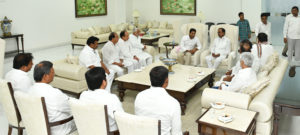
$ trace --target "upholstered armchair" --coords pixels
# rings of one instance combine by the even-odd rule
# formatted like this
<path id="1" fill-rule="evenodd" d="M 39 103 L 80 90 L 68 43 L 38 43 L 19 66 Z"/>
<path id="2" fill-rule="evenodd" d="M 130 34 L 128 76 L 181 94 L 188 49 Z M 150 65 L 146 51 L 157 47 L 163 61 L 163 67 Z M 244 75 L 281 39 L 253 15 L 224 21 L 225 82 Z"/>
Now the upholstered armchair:
<path id="1" fill-rule="evenodd" d="M 108 118 L 107 105 L 103 105 L 98 103 L 90 103 L 82 101 L 80 101 L 76 99 L 71 99 L 69 102 L 76 126 L 79 134 L 84 135 L 108 135 L 112 134 L 113 135 L 115 133 L 110 133 Z"/>
<path id="2" fill-rule="evenodd" d="M 181 30 L 184 36 L 189 34 L 189 30 L 192 28 L 196 29 L 196 37 L 198 37 L 202 46 L 201 49 L 196 52 L 192 57 L 191 61 L 191 65 L 196 66 L 198 66 L 200 63 L 200 56 L 203 51 L 206 50 L 208 42 L 208 26 L 204 24 L 200 23 L 188 23 L 190 24 L 185 24 L 181 26 Z M 176 48 L 172 50 L 170 56 L 172 58 L 177 58 Z"/>
<path id="3" fill-rule="evenodd" d="M 0 78 L 4 77 L 3 76 L 3 71 L 4 63 L 5 49 L 5 41 L 4 40 L 0 38 Z"/>
<path id="4" fill-rule="evenodd" d="M 230 39 L 231 45 L 231 51 L 226 59 L 223 60 L 219 66 L 218 69 L 221 69 L 230 70 L 235 63 L 236 61 L 236 55 L 239 46 L 238 37 L 238 27 L 236 26 L 231 25 L 227 24 L 223 24 L 219 25 L 215 25 L 211 26 L 210 31 L 210 37 L 211 41 L 209 49 L 205 50 L 201 55 L 201 66 L 206 67 L 207 67 L 206 59 L 206 56 L 210 55 L 210 47 L 212 46 L 214 39 L 218 37 L 218 29 L 220 28 L 224 28 L 226 31 L 225 36 Z"/>
<path id="5" fill-rule="evenodd" d="M 21 117 L 18 109 L 16 103 L 14 96 L 14 91 L 13 91 L 11 83 L 7 82 L 4 80 L 0 80 L 0 99 L 2 106 L 3 109 L 9 125 L 8 124 L 9 129 L 8 131 L 8 135 L 12 135 L 12 129 L 14 128 L 18 130 L 18 135 L 22 135 L 24 127 L 22 121 L 21 122 Z"/>
<path id="6" fill-rule="evenodd" d="M 21 116 L 28 135 L 51 135 L 51 131 L 50 128 L 56 126 L 64 124 L 73 120 L 73 117 L 68 118 L 60 121 L 52 122 L 50 124 L 49 119 L 47 113 L 45 101 L 44 97 L 39 97 L 30 95 L 22 92 L 17 91 L 14 93 L 17 105 L 20 111 Z M 76 131 L 68 135 L 78 135 L 77 131 Z"/>

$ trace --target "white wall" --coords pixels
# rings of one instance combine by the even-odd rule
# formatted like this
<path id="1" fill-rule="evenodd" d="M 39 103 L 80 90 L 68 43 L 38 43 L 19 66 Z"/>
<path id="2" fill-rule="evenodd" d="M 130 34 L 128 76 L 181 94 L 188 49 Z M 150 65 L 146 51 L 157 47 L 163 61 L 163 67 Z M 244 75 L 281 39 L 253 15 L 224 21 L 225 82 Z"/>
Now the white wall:
<path id="1" fill-rule="evenodd" d="M 70 33 L 81 28 L 86 28 L 95 25 L 106 25 L 116 23 L 125 22 L 126 17 L 125 8 L 123 5 L 124 3 L 119 0 L 107 0 L 108 8 L 108 15 L 106 16 L 89 17 L 79 18 L 75 18 L 75 5 L 74 0 L 5 0 L 0 2 L 0 15 L 1 19 L 6 16 L 13 20 L 12 25 L 13 25 L 12 30 L 13 33 L 23 33 L 25 42 L 25 51 L 30 50 L 52 46 L 60 44 L 70 43 L 71 38 Z M 7 40 L 7 47 L 6 52 L 16 48 L 15 40 Z M 125 17 L 117 17 L 120 15 Z"/>

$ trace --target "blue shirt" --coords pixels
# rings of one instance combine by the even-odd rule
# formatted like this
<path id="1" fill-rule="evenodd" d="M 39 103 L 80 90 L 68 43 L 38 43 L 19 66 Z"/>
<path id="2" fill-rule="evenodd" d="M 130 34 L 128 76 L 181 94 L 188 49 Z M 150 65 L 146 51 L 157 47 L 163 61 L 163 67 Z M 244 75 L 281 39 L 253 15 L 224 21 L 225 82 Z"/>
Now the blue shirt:
<path id="1" fill-rule="evenodd" d="M 237 25 L 239 28 L 239 33 L 240 41 L 242 41 L 246 39 L 250 39 L 248 37 L 249 34 L 251 34 L 250 26 L 248 20 L 244 19 L 243 21 L 239 20 L 237 23 Z"/>

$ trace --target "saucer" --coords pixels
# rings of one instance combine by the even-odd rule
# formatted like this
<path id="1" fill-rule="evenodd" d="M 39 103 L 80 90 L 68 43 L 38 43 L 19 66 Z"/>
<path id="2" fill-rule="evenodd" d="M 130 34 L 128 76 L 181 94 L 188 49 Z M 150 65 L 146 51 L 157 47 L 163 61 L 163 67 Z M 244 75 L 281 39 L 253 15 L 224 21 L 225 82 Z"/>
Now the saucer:
<path id="1" fill-rule="evenodd" d="M 225 108 L 225 103 L 219 102 L 214 102 L 216 103 L 211 103 L 211 106 L 215 109 L 221 109 Z"/>

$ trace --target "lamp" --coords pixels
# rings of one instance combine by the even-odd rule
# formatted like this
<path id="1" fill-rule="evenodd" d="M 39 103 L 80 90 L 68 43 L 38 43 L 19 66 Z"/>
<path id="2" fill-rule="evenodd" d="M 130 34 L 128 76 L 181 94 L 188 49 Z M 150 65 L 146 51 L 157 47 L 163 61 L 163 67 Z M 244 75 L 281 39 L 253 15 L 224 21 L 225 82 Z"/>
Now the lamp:
<path id="1" fill-rule="evenodd" d="M 204 14 L 200 11 L 199 11 L 197 15 L 199 18 L 201 23 L 202 22 L 203 22 L 205 18 Z"/>
<path id="2" fill-rule="evenodd" d="M 140 16 L 140 14 L 138 10 L 134 10 L 132 14 L 132 15 L 134 19 L 134 23 L 135 27 L 138 27 L 138 22 L 139 24 L 138 19 Z"/>

